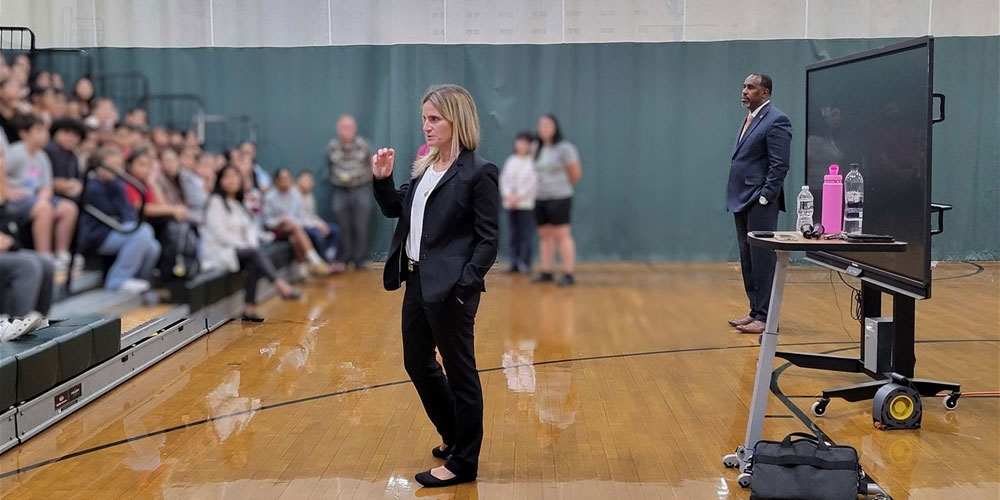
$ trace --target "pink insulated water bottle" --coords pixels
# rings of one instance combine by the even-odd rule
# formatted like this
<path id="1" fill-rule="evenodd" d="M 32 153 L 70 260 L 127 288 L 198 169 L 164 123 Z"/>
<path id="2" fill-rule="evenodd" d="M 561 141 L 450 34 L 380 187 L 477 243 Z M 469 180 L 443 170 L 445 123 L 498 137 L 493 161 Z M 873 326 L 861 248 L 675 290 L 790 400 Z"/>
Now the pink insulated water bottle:
<path id="1" fill-rule="evenodd" d="M 844 198 L 842 177 L 839 173 L 839 169 L 838 165 L 834 164 L 829 166 L 829 174 L 824 176 L 824 180 L 821 203 L 822 204 L 821 221 L 824 228 L 824 233 L 829 234 L 834 234 L 842 232 L 843 210 L 843 204 Z"/>

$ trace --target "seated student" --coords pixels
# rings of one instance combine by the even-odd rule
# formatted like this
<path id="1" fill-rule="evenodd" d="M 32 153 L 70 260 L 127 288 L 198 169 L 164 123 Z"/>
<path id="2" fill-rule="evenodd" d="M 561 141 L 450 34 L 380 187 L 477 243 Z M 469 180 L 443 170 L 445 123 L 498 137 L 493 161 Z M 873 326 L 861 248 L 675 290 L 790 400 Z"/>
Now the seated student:
<path id="1" fill-rule="evenodd" d="M 74 84 L 70 98 L 71 102 L 75 103 L 81 115 L 86 116 L 90 114 L 90 108 L 91 104 L 94 99 L 94 89 L 93 84 L 89 78 L 85 77 L 80 77 Z"/>
<path id="2" fill-rule="evenodd" d="M 42 326 L 51 305 L 53 296 L 53 275 L 54 269 L 51 261 L 32 251 L 19 249 L 18 240 L 6 232 L 10 226 L 16 229 L 17 225 L 7 218 L 4 210 L 0 209 L 0 341 L 13 340 Z M 0 208 L 6 203 L 4 177 L 3 152 L 0 148 Z"/>
<path id="3" fill-rule="evenodd" d="M 273 182 L 271 177 L 267 171 L 257 162 L 257 151 L 256 144 L 250 141 L 244 141 L 239 148 L 243 156 L 251 166 L 254 174 L 255 184 L 261 192 L 265 192 L 269 190 Z"/>
<path id="4" fill-rule="evenodd" d="M 160 150 L 159 155 L 159 175 L 155 176 L 155 181 L 158 192 L 162 194 L 166 203 L 173 205 L 185 205 L 180 180 L 181 166 L 178 153 L 173 149 L 168 147 Z"/>
<path id="5" fill-rule="evenodd" d="M 204 153 L 192 159 L 189 164 L 187 158 L 195 154 L 193 149 L 185 149 L 181 156 L 181 169 L 178 175 L 181 191 L 191 219 L 196 223 L 201 224 L 208 198 L 210 187 L 215 183 L 215 177 L 213 164 L 214 160 L 211 154 Z"/>
<path id="6" fill-rule="evenodd" d="M 248 156 L 244 155 L 240 148 L 232 148 L 226 154 L 222 163 L 219 168 L 226 164 L 230 164 L 236 167 L 243 177 L 243 183 L 245 187 L 244 196 L 244 203 L 259 223 L 263 207 L 263 195 L 265 190 L 261 189 L 258 183 L 258 179 L 254 172 L 252 160 Z"/>
<path id="7" fill-rule="evenodd" d="M 138 209 L 141 205 L 142 199 L 145 198 L 144 214 L 154 228 L 165 225 L 170 220 L 182 221 L 187 219 L 188 209 L 183 205 L 176 205 L 169 203 L 159 191 L 154 170 L 154 164 L 155 158 L 153 150 L 144 146 L 140 146 L 133 151 L 126 161 L 126 172 L 133 176 L 145 186 L 145 196 L 140 195 L 139 191 L 129 184 L 125 186 L 126 196 L 134 208 Z"/>
<path id="8" fill-rule="evenodd" d="M 160 180 L 163 176 L 159 170 L 157 160 L 152 149 L 145 146 L 139 146 L 126 161 L 126 171 L 143 184 L 145 191 L 144 197 L 135 187 L 129 185 L 125 186 L 126 197 L 137 211 L 145 200 L 143 212 L 148 223 L 153 227 L 156 238 L 162 244 L 159 265 L 161 279 L 182 278 L 188 275 L 188 264 L 178 271 L 176 266 L 186 263 L 196 264 L 198 243 L 196 234 L 189 222 L 189 211 L 176 191 L 170 191 L 174 185 L 167 183 L 166 188 L 175 195 L 172 199 L 159 188 L 165 184 Z"/>
<path id="9" fill-rule="evenodd" d="M 52 184 L 52 167 L 47 154 L 43 149 L 49 138 L 48 127 L 35 115 L 23 115 L 20 120 L 19 142 L 11 146 L 6 153 L 6 196 L 8 203 L 7 210 L 17 218 L 22 225 L 31 224 L 34 248 L 43 255 L 52 255 L 54 233 L 55 256 L 57 269 L 66 270 L 70 260 L 69 250 L 77 220 L 78 211 L 76 205 L 68 200 L 54 196 Z"/>
<path id="10" fill-rule="evenodd" d="M 77 150 L 88 134 L 82 123 L 76 120 L 64 118 L 53 122 L 50 131 L 51 139 L 44 148 L 52 164 L 53 188 L 56 195 L 75 201 L 80 195 L 82 191 L 82 183 Z"/>
<path id="11" fill-rule="evenodd" d="M 141 143 L 143 139 L 141 130 L 125 122 L 119 122 L 114 128 L 110 142 L 118 146 L 125 158 L 129 157 L 132 153 Z"/>
<path id="12" fill-rule="evenodd" d="M 170 137 L 167 128 L 162 126 L 156 126 L 151 129 L 150 135 L 150 139 L 155 149 L 161 152 L 169 148 L 170 148 Z"/>
<path id="13" fill-rule="evenodd" d="M 280 296 L 286 299 L 294 299 L 301 296 L 301 292 L 279 277 L 273 265 L 260 249 L 260 240 L 257 226 L 243 204 L 244 189 L 242 176 L 234 166 L 228 165 L 219 172 L 213 192 L 207 204 L 202 232 L 203 251 L 201 264 L 203 269 L 223 269 L 231 271 L 246 270 L 245 305 L 243 319 L 256 322 L 263 321 L 256 309 L 256 289 L 258 280 L 263 277 L 273 282 Z"/>
<path id="14" fill-rule="evenodd" d="M 298 190 L 292 187 L 292 174 L 286 169 L 280 169 L 275 176 L 275 186 L 264 195 L 263 208 L 263 219 L 265 228 L 275 233 L 276 237 L 286 239 L 291 243 L 296 256 L 296 260 L 313 274 L 322 276 L 329 275 L 331 271 L 329 267 L 318 254 L 303 226 L 303 213 L 302 197 Z M 300 268 L 300 273 L 304 274 L 304 270 Z"/>
<path id="15" fill-rule="evenodd" d="M 150 225 L 144 222 L 137 230 L 129 232 L 117 232 L 88 213 L 81 220 L 78 242 L 81 253 L 116 257 L 105 279 L 105 288 L 140 293 L 147 291 L 151 286 L 149 281 L 160 256 L 161 248 Z M 88 184 L 83 201 L 120 222 L 127 231 L 136 227 L 138 216 L 136 209 L 128 202 L 125 191 L 125 183 L 114 175 L 113 171 L 121 171 L 124 161 L 121 153 L 117 148 L 104 146 L 90 160 L 101 167 L 96 172 L 96 176 Z"/>
<path id="16" fill-rule="evenodd" d="M 52 303 L 54 268 L 50 260 L 30 250 L 18 249 L 16 239 L 0 230 L 0 341 L 10 341 L 41 327 Z"/>
<path id="17" fill-rule="evenodd" d="M 314 186 L 314 177 L 309 171 L 303 171 L 297 176 L 296 185 L 303 199 L 303 226 L 317 250 L 327 262 L 331 263 L 331 267 L 340 270 L 347 269 L 344 264 L 336 260 L 339 241 L 339 226 L 334 223 L 325 221 L 318 216 L 313 192 Z"/>
<path id="18" fill-rule="evenodd" d="M 114 101 L 107 97 L 98 97 L 92 101 L 90 109 L 90 115 L 85 118 L 84 122 L 87 127 L 98 131 L 102 141 L 110 140 L 114 132 L 115 125 L 119 120 L 119 113 Z"/>
<path id="19" fill-rule="evenodd" d="M 126 115 L 123 121 L 138 129 L 143 129 L 147 127 L 148 123 L 148 115 L 146 110 L 140 107 L 136 107 L 129 111 Z"/>
<path id="20" fill-rule="evenodd" d="M 184 140 L 184 133 L 179 130 L 171 129 L 169 132 L 169 146 L 179 151 L 185 149 Z"/>

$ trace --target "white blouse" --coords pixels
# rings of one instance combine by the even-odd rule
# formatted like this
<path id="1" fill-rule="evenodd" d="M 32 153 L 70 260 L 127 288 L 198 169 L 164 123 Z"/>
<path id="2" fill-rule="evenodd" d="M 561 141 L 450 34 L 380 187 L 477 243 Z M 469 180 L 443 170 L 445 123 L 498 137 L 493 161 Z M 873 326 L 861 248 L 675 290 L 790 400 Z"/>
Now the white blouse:
<path id="1" fill-rule="evenodd" d="M 202 247 L 201 265 L 203 269 L 223 269 L 231 271 L 239 271 L 239 263 L 236 253 L 236 249 L 260 247 L 260 235 L 255 223 L 245 208 L 236 200 L 224 199 L 220 196 L 213 194 L 206 206 L 204 224 L 201 231 Z"/>
<path id="2" fill-rule="evenodd" d="M 421 237 L 423 230 L 423 221 L 427 200 L 430 194 L 447 171 L 437 172 L 432 167 L 428 167 L 416 188 L 414 193 L 410 216 L 410 225 L 409 232 L 406 243 L 406 254 L 411 260 L 419 262 L 420 258 L 420 249 Z M 457 168 L 453 166 L 450 168 Z"/>

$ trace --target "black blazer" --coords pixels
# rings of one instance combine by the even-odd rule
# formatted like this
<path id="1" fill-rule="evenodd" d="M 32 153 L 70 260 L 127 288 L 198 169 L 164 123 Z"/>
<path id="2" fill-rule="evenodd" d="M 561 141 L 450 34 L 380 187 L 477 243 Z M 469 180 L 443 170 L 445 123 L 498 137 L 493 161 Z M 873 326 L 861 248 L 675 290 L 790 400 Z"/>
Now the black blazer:
<path id="1" fill-rule="evenodd" d="M 498 245 L 499 192 L 498 183 L 498 167 L 470 150 L 463 150 L 430 194 L 425 209 L 419 259 L 422 294 L 425 302 L 444 302 L 452 293 L 464 302 L 485 289 L 484 277 L 495 261 Z M 405 279 L 407 271 L 405 245 L 409 232 L 413 190 L 409 187 L 418 185 L 422 178 L 412 179 L 397 190 L 391 176 L 374 180 L 374 194 L 383 214 L 391 218 L 398 218 L 384 272 L 383 281 L 386 290 L 397 290 Z"/>

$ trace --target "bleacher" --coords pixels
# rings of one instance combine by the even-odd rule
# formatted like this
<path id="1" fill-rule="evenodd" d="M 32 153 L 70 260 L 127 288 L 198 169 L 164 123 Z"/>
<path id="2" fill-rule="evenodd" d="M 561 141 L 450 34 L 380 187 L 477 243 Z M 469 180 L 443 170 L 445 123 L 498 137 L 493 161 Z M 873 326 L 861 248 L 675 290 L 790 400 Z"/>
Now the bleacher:
<path id="1" fill-rule="evenodd" d="M 139 294 L 101 289 L 108 263 L 88 259 L 88 268 L 57 275 L 54 305 L 48 316 L 49 325 L 13 341 L 0 343 L 0 454 L 35 435 L 193 341 L 240 316 L 243 306 L 244 274 L 239 272 L 208 271 L 182 280 L 165 281 L 157 292 L 164 302 L 155 308 L 145 305 L 149 301 Z M 97 95 L 110 97 L 125 110 L 140 106 L 149 112 L 149 125 L 196 131 L 202 143 L 219 148 L 235 145 L 244 140 L 256 140 L 256 127 L 248 117 L 207 114 L 202 98 L 192 94 L 150 93 L 151 82 L 139 72 L 95 72 L 85 50 L 36 49 L 34 35 L 29 29 L 0 27 L 0 50 L 8 60 L 21 53 L 30 55 L 34 70 L 64 74 L 71 82 L 84 75 L 96 83 Z M 285 242 L 273 242 L 262 248 L 282 275 L 291 281 L 292 248 Z M 275 294 L 273 285 L 263 279 L 258 287 L 261 301 Z M 79 205 L 81 215 L 88 208 Z"/>

